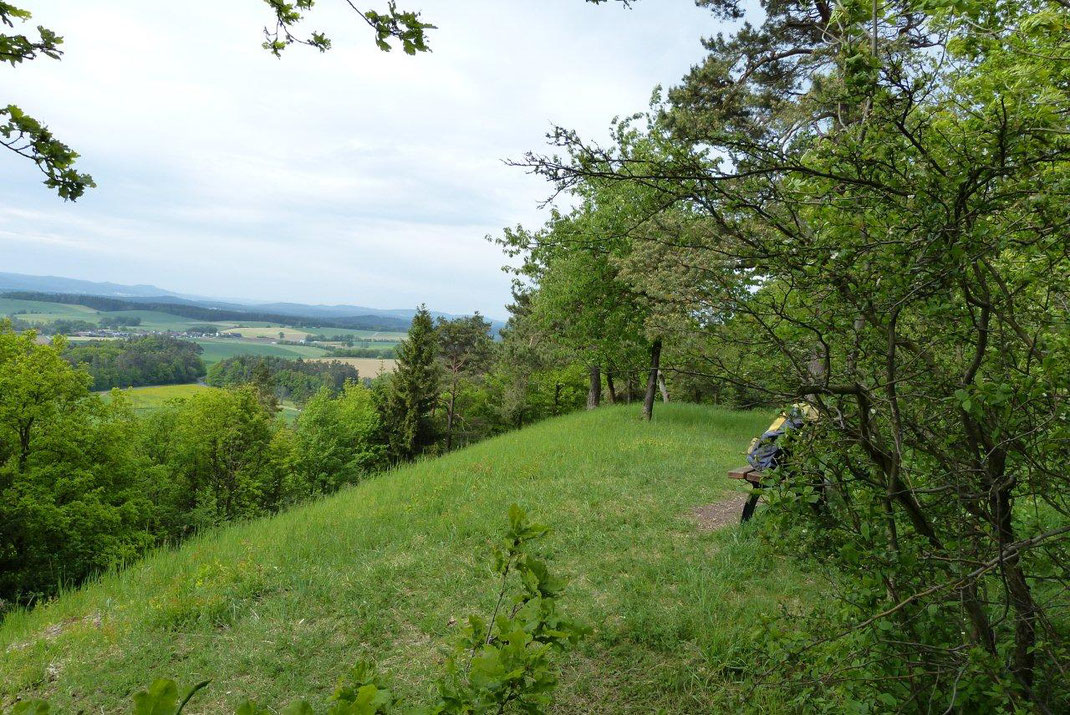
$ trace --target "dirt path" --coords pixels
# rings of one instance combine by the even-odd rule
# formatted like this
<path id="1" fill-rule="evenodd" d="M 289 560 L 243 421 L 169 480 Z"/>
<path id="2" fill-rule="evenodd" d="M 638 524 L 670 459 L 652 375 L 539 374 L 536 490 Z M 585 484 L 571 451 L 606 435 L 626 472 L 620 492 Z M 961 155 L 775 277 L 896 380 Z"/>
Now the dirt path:
<path id="1" fill-rule="evenodd" d="M 739 524 L 743 506 L 747 500 L 748 495 L 744 493 L 739 493 L 730 496 L 720 501 L 691 509 L 690 514 L 697 522 L 699 529 L 704 531 L 720 529 L 726 526 Z"/>

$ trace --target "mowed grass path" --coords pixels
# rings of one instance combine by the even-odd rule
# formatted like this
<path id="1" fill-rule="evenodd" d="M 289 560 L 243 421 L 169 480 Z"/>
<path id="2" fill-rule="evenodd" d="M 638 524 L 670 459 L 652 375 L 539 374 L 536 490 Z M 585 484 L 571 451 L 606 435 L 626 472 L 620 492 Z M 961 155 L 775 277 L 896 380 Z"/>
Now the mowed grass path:
<path id="1" fill-rule="evenodd" d="M 740 487 L 725 478 L 725 470 L 738 465 L 748 440 L 768 424 L 771 414 L 658 403 L 654 423 L 640 422 L 637 406 L 612 407 L 562 417 L 377 477 L 335 496 L 273 517 L 205 534 L 27 614 L 12 614 L 0 629 L 0 705 L 17 696 L 46 696 L 63 709 L 112 712 L 123 709 L 131 693 L 158 677 L 170 675 L 185 685 L 211 678 L 213 684 L 197 698 L 193 712 L 224 712 L 246 696 L 278 709 L 298 695 L 322 701 L 348 666 L 362 657 L 376 660 L 410 702 L 421 702 L 454 628 L 450 619 L 492 610 L 494 591 L 486 557 L 504 527 L 508 504 L 518 502 L 554 530 L 543 546 L 553 554 L 552 567 L 572 580 L 562 606 L 595 628 L 593 637 L 566 659 L 556 712 L 728 712 L 748 669 L 739 649 L 759 614 L 809 600 L 814 589 L 803 576 L 763 551 L 758 539 L 734 525 L 715 531 L 699 530 L 689 510 L 730 496 Z M 762 708 L 763 690 L 748 695 L 750 705 Z"/>

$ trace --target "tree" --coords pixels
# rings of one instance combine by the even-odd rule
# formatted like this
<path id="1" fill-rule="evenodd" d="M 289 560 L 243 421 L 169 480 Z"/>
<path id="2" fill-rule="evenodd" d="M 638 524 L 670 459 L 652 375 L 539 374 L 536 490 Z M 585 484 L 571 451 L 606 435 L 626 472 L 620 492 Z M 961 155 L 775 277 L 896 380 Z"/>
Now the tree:
<path id="1" fill-rule="evenodd" d="M 91 380 L 85 372 L 72 369 L 60 355 L 66 342 L 60 337 L 50 346 L 36 346 L 36 332 L 28 331 L 16 336 L 5 319 L 0 324 L 0 389 L 0 427 L 3 431 L 0 443 L 0 456 L 5 462 L 9 456 L 14 456 L 18 473 L 24 471 L 28 464 L 36 435 L 54 425 L 64 413 L 71 409 L 87 396 Z"/>
<path id="2" fill-rule="evenodd" d="M 432 412 L 438 400 L 440 371 L 437 361 L 438 341 L 430 313 L 421 305 L 414 316 L 406 339 L 397 348 L 396 369 L 389 379 L 383 413 L 383 422 L 388 431 L 392 457 L 396 460 L 411 459 L 434 443 L 437 431 L 432 420 Z"/>
<path id="3" fill-rule="evenodd" d="M 0 601 L 29 603 L 39 597 L 52 595 L 60 584 L 75 583 L 90 574 L 137 555 L 150 544 L 151 504 L 144 495 L 143 459 L 135 448 L 136 422 L 127 404 L 120 398 L 106 405 L 89 390 L 89 375 L 70 366 L 61 356 L 62 338 L 52 345 L 36 345 L 34 331 L 16 335 L 0 320 Z"/>
<path id="4" fill-rule="evenodd" d="M 452 319 L 438 318 L 436 329 L 439 351 L 439 360 L 446 378 L 446 420 L 445 451 L 452 450 L 455 423 L 458 416 L 457 404 L 458 394 L 464 381 L 474 379 L 488 369 L 492 356 L 493 340 L 490 334 L 491 324 L 477 313 L 473 316 Z"/>
<path id="5" fill-rule="evenodd" d="M 703 333 L 707 345 L 692 343 L 713 378 L 741 380 L 732 363 L 751 354 L 773 355 L 763 376 L 747 385 L 786 402 L 807 399 L 822 417 L 792 444 L 792 463 L 766 478 L 781 546 L 836 567 L 842 601 L 817 610 L 803 665 L 778 671 L 803 698 L 831 697 L 871 704 L 939 702 L 949 710 L 1062 710 L 1070 696 L 1058 685 L 1066 633 L 1051 617 L 1067 607 L 1070 489 L 1066 469 L 1070 349 L 1064 327 L 1070 267 L 1065 248 L 1066 202 L 1060 199 L 1070 179 L 1067 8 L 1058 2 L 827 3 L 771 3 L 761 24 L 709 42 L 710 54 L 650 117 L 643 144 L 626 141 L 608 149 L 587 144 L 565 129 L 553 135 L 570 158 L 532 157 L 532 164 L 565 189 L 587 180 L 629 182 L 659 193 L 666 204 L 696 214 L 682 233 L 655 236 L 659 250 L 694 278 L 675 288 L 678 327 Z M 741 5 L 727 0 L 704 2 L 718 15 L 740 17 Z M 649 289 L 673 284 L 657 270 L 650 272 Z"/>
<path id="6" fill-rule="evenodd" d="M 218 524 L 230 520 L 258 515 L 274 508 L 270 495 L 276 491 L 274 471 L 278 464 L 272 449 L 276 430 L 275 415 L 254 385 L 246 385 L 238 388 L 205 390 L 173 404 L 170 409 L 152 416 L 154 420 L 168 425 L 170 431 L 166 437 L 169 449 L 161 453 L 168 473 L 167 480 L 173 488 L 173 497 L 178 500 L 173 512 L 182 515 L 181 522 L 169 525 L 179 536 L 186 531 Z"/>
<path id="7" fill-rule="evenodd" d="M 534 284 L 530 292 L 530 319 L 558 346 L 559 360 L 577 359 L 585 365 L 588 375 L 587 409 L 600 406 L 603 375 L 612 401 L 616 398 L 614 373 L 628 375 L 645 360 L 641 356 L 648 350 L 644 322 L 646 314 L 643 298 L 621 279 L 617 259 L 629 250 L 627 237 L 619 226 L 630 218 L 611 202 L 603 203 L 589 194 L 582 205 L 566 217 L 556 213 L 541 231 L 507 230 L 499 242 L 510 255 L 523 257 L 523 263 L 517 271 L 517 290 L 524 290 L 524 281 Z"/>
<path id="8" fill-rule="evenodd" d="M 346 384 L 341 395 L 336 396 L 325 386 L 307 402 L 297 422 L 293 449 L 295 470 L 300 484 L 311 494 L 329 494 L 346 484 L 353 484 L 380 465 L 382 451 L 377 441 L 380 424 L 371 391 L 357 383 L 351 382 Z"/>

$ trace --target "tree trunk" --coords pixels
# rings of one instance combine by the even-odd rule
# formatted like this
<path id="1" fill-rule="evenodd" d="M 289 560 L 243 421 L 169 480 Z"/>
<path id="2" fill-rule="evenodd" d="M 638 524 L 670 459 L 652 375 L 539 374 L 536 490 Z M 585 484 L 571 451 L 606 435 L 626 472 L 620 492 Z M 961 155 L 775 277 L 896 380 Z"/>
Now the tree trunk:
<path id="1" fill-rule="evenodd" d="M 1004 558 L 1003 569 L 1008 596 L 1015 613 L 1015 633 L 1012 657 L 1012 673 L 1031 694 L 1034 680 L 1037 608 L 1032 596 L 1030 587 L 1021 567 L 1019 554 L 1015 552 Z M 1001 549 L 1016 540 L 1012 519 L 1012 492 L 1014 481 L 1005 478 L 1002 467 L 1003 457 L 998 453 L 993 458 L 1001 464 L 997 472 L 1006 486 L 997 490 L 992 504 Z"/>
<path id="2" fill-rule="evenodd" d="M 658 384 L 661 395 L 664 403 L 668 403 L 670 401 L 666 383 L 664 373 L 659 370 L 658 373 Z"/>
<path id="3" fill-rule="evenodd" d="M 452 446 L 452 439 L 455 409 L 456 384 L 454 384 L 450 394 L 447 415 L 446 438 L 446 443 L 445 448 L 447 452 L 451 450 Z"/>
<path id="4" fill-rule="evenodd" d="M 606 383 L 610 404 L 616 404 L 617 400 L 617 395 L 613 379 L 612 372 L 606 371 Z"/>
<path id="5" fill-rule="evenodd" d="M 658 377 L 660 370 L 660 358 L 662 346 L 662 342 L 660 337 L 653 342 L 651 348 L 651 362 L 643 408 L 643 419 L 649 421 L 652 417 L 653 406 L 657 387 Z"/>
<path id="6" fill-rule="evenodd" d="M 595 365 L 590 367 L 589 375 L 590 379 L 589 390 L 587 400 L 587 409 L 590 410 L 597 408 L 599 406 L 601 397 L 601 374 L 599 366 Z"/>
<path id="7" fill-rule="evenodd" d="M 26 424 L 20 425 L 18 430 L 20 447 L 18 462 L 18 471 L 20 474 L 25 472 L 30 452 L 31 440 L 31 432 L 33 419 L 30 419 Z"/>

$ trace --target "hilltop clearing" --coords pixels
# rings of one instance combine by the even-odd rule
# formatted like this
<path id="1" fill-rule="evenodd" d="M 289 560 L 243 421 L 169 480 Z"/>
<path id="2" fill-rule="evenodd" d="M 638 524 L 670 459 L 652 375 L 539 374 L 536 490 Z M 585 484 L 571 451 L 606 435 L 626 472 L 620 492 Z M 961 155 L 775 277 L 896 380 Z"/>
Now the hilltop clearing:
<path id="1" fill-rule="evenodd" d="M 436 459 L 407 466 L 310 505 L 194 538 L 175 550 L 161 552 L 30 613 L 10 615 L 0 629 L 0 703 L 9 704 L 16 695 L 49 697 L 60 709 L 116 711 L 136 689 L 163 675 L 188 683 L 212 678 L 212 686 L 198 697 L 196 712 L 217 712 L 247 696 L 277 708 L 298 696 L 321 700 L 351 663 L 369 656 L 393 675 L 399 693 L 420 702 L 457 617 L 492 606 L 486 556 L 514 500 L 554 529 L 547 544 L 555 570 L 571 579 L 564 606 L 594 628 L 594 635 L 567 660 L 556 708 L 558 712 L 688 712 L 731 708 L 749 677 L 740 655 L 758 616 L 805 603 L 815 587 L 734 525 L 709 530 L 696 520 L 695 508 L 736 498 L 738 486 L 724 477 L 750 438 L 766 424 L 769 415 L 674 404 L 663 406 L 651 424 L 639 421 L 637 406 L 609 408 L 557 418 Z M 750 694 L 752 705 L 767 696 Z"/>

